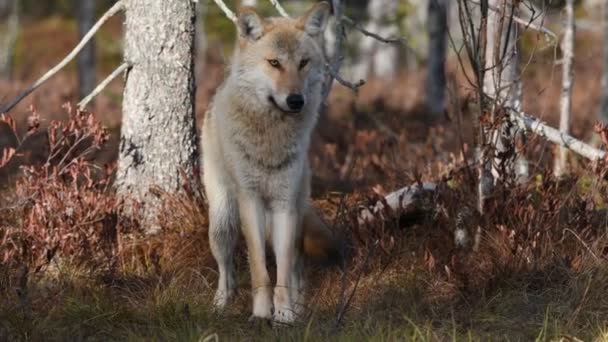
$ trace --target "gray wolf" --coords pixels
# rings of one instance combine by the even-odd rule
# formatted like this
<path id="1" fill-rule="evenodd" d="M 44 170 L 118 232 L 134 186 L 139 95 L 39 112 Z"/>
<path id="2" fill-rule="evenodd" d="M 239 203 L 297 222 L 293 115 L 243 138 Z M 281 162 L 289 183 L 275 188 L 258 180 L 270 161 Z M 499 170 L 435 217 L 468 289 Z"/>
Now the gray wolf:
<path id="1" fill-rule="evenodd" d="M 234 249 L 241 228 L 248 250 L 253 298 L 253 318 L 271 319 L 276 322 L 289 323 L 296 320 L 303 297 L 304 282 L 302 274 L 303 256 L 310 255 L 319 257 L 328 256 L 336 251 L 336 240 L 310 205 L 310 173 L 307 156 L 312 131 L 316 123 L 321 102 L 325 60 L 321 47 L 322 37 L 330 15 L 330 5 L 325 2 L 319 2 L 300 18 L 262 18 L 250 7 L 241 8 L 237 21 L 238 39 L 227 77 L 219 88 L 205 116 L 202 132 L 203 170 L 203 181 L 208 201 L 210 221 L 209 234 L 210 248 L 219 268 L 219 279 L 214 301 L 215 309 L 222 310 L 235 292 Z M 276 284 L 272 287 L 266 263 L 266 242 L 272 245 L 277 265 Z"/>

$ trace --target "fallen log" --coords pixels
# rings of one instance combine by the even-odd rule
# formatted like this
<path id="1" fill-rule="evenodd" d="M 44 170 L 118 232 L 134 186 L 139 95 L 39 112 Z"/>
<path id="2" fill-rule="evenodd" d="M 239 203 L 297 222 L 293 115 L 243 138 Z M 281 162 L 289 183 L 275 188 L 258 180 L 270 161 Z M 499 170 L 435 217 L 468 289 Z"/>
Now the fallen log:
<path id="1" fill-rule="evenodd" d="M 405 187 L 390 193 L 381 200 L 370 206 L 364 206 L 360 207 L 357 218 L 359 224 L 369 223 L 379 218 L 384 220 L 387 209 L 393 212 L 403 212 L 415 208 L 419 208 L 422 204 L 421 200 L 427 195 L 433 193 L 437 186 L 433 183 L 423 183 L 422 186 L 418 185 Z"/>

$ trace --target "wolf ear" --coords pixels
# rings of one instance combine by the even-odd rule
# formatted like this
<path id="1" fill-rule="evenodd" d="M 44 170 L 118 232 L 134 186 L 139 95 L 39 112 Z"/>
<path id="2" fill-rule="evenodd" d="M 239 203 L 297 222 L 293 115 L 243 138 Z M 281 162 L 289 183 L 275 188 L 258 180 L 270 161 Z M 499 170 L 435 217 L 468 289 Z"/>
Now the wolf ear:
<path id="1" fill-rule="evenodd" d="M 315 37 L 323 33 L 327 25 L 331 11 L 331 7 L 329 3 L 325 1 L 321 1 L 316 4 L 304 15 L 299 19 L 300 24 L 304 31 L 310 35 L 310 36 Z"/>
<path id="2" fill-rule="evenodd" d="M 237 26 L 239 34 L 243 37 L 254 41 L 259 39 L 263 34 L 263 21 L 253 8 L 246 6 L 240 9 L 237 22 Z"/>

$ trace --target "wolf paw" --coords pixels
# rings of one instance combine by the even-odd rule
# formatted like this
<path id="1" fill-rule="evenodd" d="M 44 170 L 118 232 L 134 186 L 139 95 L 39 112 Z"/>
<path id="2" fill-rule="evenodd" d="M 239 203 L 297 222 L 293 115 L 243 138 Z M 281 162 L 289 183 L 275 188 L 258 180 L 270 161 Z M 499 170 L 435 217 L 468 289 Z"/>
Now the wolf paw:
<path id="1" fill-rule="evenodd" d="M 254 293 L 253 304 L 253 317 L 256 317 L 264 319 L 271 319 L 272 315 L 272 300 L 270 288 L 264 287 L 265 288 L 260 288 Z"/>
<path id="2" fill-rule="evenodd" d="M 261 317 L 253 315 L 251 315 L 248 320 L 248 324 L 252 327 L 256 328 L 267 327 L 271 325 L 271 322 L 269 318 L 265 317 Z"/>
<path id="3" fill-rule="evenodd" d="M 213 308 L 214 312 L 219 313 L 223 311 L 225 309 L 229 302 L 231 296 L 231 292 L 221 291 L 218 290 L 215 295 L 213 301 Z"/>
<path id="4" fill-rule="evenodd" d="M 274 313 L 273 318 L 273 322 L 274 326 L 283 326 L 290 325 L 296 322 L 296 320 L 297 316 L 294 310 L 290 309 L 281 309 L 283 310 L 278 310 Z"/>

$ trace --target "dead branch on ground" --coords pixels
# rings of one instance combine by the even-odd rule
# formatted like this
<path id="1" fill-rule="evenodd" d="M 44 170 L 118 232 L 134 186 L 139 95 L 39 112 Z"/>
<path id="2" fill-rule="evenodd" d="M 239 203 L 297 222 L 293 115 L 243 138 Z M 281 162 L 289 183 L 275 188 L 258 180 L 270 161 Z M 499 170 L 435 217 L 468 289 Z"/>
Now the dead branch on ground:
<path id="1" fill-rule="evenodd" d="M 397 212 L 404 210 L 412 206 L 418 206 L 423 195 L 433 193 L 436 189 L 436 185 L 433 183 L 424 183 L 422 186 L 418 185 L 404 187 L 389 194 L 372 206 L 360 208 L 357 218 L 359 224 L 365 224 L 380 218 L 385 219 L 382 213 L 386 211 Z"/>

